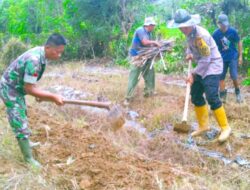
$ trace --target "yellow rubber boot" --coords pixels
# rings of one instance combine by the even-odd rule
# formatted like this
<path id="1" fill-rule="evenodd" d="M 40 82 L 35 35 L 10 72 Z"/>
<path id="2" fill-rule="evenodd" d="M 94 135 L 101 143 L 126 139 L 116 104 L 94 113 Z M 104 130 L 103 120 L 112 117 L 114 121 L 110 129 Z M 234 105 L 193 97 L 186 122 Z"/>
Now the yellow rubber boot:
<path id="1" fill-rule="evenodd" d="M 205 106 L 195 106 L 195 111 L 199 126 L 198 130 L 193 132 L 192 134 L 191 132 L 191 136 L 197 136 L 201 135 L 205 132 L 211 129 L 209 128 L 208 123 L 208 110 L 207 105 L 203 105 Z"/>
<path id="2" fill-rule="evenodd" d="M 231 128 L 229 127 L 225 111 L 223 106 L 221 106 L 221 107 L 215 110 L 214 111 L 215 116 L 218 123 L 221 129 L 221 133 L 219 137 L 218 136 L 218 141 L 221 142 L 223 142 L 227 140 L 231 133 Z"/>

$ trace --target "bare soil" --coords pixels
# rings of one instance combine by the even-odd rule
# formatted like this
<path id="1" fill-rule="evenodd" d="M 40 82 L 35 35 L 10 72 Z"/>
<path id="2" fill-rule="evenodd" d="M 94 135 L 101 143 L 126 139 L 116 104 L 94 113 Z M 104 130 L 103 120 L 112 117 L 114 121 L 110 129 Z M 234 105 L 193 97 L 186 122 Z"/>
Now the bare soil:
<path id="1" fill-rule="evenodd" d="M 179 144 L 187 142 L 187 134 L 180 134 L 173 131 L 174 124 L 181 122 L 182 112 L 184 104 L 185 87 L 168 82 L 182 80 L 183 76 L 166 76 L 158 74 L 157 79 L 157 95 L 150 98 L 143 98 L 143 82 L 141 81 L 135 92 L 135 97 L 129 108 L 123 107 L 125 114 L 131 109 L 139 114 L 135 121 L 145 127 L 146 132 L 142 133 L 132 126 L 127 126 L 117 131 L 112 131 L 106 118 L 107 112 L 103 110 L 78 106 L 66 105 L 62 107 L 57 107 L 50 103 L 36 103 L 33 98 L 28 97 L 28 114 L 30 127 L 33 131 L 32 140 L 41 142 L 41 146 L 34 149 L 35 157 L 42 163 L 43 167 L 41 174 L 49 184 L 54 184 L 49 189 L 84 189 L 89 190 L 116 189 L 143 189 L 147 190 L 162 189 L 190 189 L 190 184 L 195 189 L 212 189 L 217 186 L 224 176 L 222 189 L 230 189 L 230 187 L 237 187 L 235 180 L 239 180 L 238 176 L 243 170 L 245 177 L 241 178 L 243 188 L 249 184 L 249 170 L 233 165 L 225 166 L 222 161 L 207 157 L 195 151 L 190 150 Z M 120 68 L 111 68 L 103 66 L 74 63 L 74 65 L 64 65 L 60 67 L 49 67 L 50 70 L 39 85 L 43 88 L 63 94 L 66 98 L 75 98 L 104 101 L 108 100 L 121 105 L 123 101 L 126 90 L 128 70 Z M 195 140 L 202 142 L 200 146 L 210 150 L 221 152 L 227 157 L 232 159 L 238 155 L 250 160 L 250 139 L 241 138 L 242 134 L 250 134 L 249 126 L 250 122 L 249 97 L 245 98 L 245 103 L 241 105 L 234 103 L 234 96 L 230 95 L 231 101 L 225 106 L 230 124 L 233 129 L 233 133 L 228 142 L 223 144 L 211 143 L 203 137 Z M 16 164 L 18 169 L 25 166 L 21 159 L 12 155 L 12 159 L 8 159 L 0 154 L 0 173 L 8 177 L 13 167 L 13 159 L 20 159 Z M 188 122 L 194 126 L 195 120 L 192 104 L 190 105 Z M 217 126 L 211 112 L 210 117 L 211 126 Z M 10 132 L 5 129 L 0 131 L 0 138 Z M 4 111 L 0 111 L 1 117 L 5 117 Z M 156 134 L 149 138 L 148 134 Z M 247 94 L 248 88 L 243 89 Z M 214 184 L 209 182 L 217 180 Z M 131 119 L 127 114 L 127 120 Z M 62 86 L 58 91 L 58 86 Z M 8 122 L 4 119 L 3 123 Z"/>

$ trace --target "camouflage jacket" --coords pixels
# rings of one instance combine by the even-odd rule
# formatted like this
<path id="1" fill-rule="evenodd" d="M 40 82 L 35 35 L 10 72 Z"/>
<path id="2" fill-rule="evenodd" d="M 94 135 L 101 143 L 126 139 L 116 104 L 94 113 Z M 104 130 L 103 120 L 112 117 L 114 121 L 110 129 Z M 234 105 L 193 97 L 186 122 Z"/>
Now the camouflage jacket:
<path id="1" fill-rule="evenodd" d="M 3 89 L 7 89 L 8 93 L 12 94 L 13 96 L 18 95 L 25 95 L 26 93 L 24 89 L 24 85 L 25 83 L 34 84 L 41 78 L 46 66 L 46 63 L 44 47 L 36 47 L 34 48 L 29 50 L 24 53 L 20 56 L 8 66 L 1 79 L 0 83 L 0 87 L 6 87 Z"/>

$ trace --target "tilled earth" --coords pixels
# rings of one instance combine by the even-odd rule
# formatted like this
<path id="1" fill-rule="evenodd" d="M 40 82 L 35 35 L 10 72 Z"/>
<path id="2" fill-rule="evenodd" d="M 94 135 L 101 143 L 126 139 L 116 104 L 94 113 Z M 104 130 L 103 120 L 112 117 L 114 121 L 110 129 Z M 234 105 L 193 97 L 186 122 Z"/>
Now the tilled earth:
<path id="1" fill-rule="evenodd" d="M 229 189 L 237 186 L 235 181 L 239 172 L 244 171 L 245 177 L 242 178 L 244 185 L 250 184 L 248 180 L 249 172 L 237 165 L 232 165 L 225 166 L 222 161 L 206 157 L 198 152 L 186 148 L 183 144 L 187 143 L 187 134 L 179 134 L 173 131 L 172 125 L 181 121 L 182 111 L 184 100 L 185 88 L 172 81 L 181 81 L 181 76 L 169 76 L 157 75 L 157 96 L 150 98 L 142 98 L 143 85 L 142 81 L 135 92 L 136 97 L 128 108 L 123 107 L 127 120 L 131 120 L 128 114 L 131 110 L 138 114 L 132 123 L 139 124 L 146 130 L 142 132 L 132 125 L 124 127 L 118 131 L 112 131 L 106 118 L 107 111 L 77 106 L 68 106 L 58 107 L 49 103 L 37 103 L 32 99 L 28 98 L 28 114 L 30 126 L 33 131 L 32 141 L 40 141 L 41 145 L 34 149 L 36 158 L 43 164 L 42 174 L 48 182 L 53 184 L 57 189 L 87 189 L 91 190 L 114 189 L 144 189 L 148 190 L 161 189 L 190 189 L 190 185 L 195 189 L 219 187 L 218 184 L 224 184 L 223 189 Z M 103 101 L 110 100 L 118 104 L 122 104 L 127 84 L 127 71 L 117 68 L 113 69 L 97 66 L 85 66 L 79 65 L 69 69 L 65 66 L 55 69 L 46 75 L 41 83 L 41 87 L 61 94 L 67 98 L 96 100 Z M 250 132 L 248 128 L 250 123 L 249 100 L 248 95 L 243 105 L 234 104 L 234 97 L 230 94 L 230 101 L 225 106 L 230 124 L 233 129 L 233 133 L 228 142 L 223 144 L 213 143 L 203 137 L 196 139 L 200 146 L 209 150 L 222 152 L 227 158 L 233 159 L 238 155 L 250 160 L 249 149 L 250 140 L 247 136 Z M 1 161 L 6 167 L 1 168 L 0 173 L 7 174 L 11 164 L 11 158 L 9 162 L 5 157 L 0 157 Z M 190 106 L 189 123 L 193 125 L 195 119 L 192 106 Z M 210 119 L 211 126 L 217 126 L 211 113 Z M 221 175 L 226 175 L 225 183 L 220 183 Z M 210 183 L 208 179 L 212 181 L 217 179 L 219 183 Z M 245 88 L 242 90 L 247 94 L 249 89 Z M 4 116 L 2 111 L 0 117 Z M 5 133 L 0 133 L 1 137 Z"/>
<path id="2" fill-rule="evenodd" d="M 31 124 L 36 123 L 36 125 L 41 127 L 36 129 L 36 133 L 34 140 L 40 141 L 42 145 L 36 152 L 38 158 L 46 168 L 46 174 L 49 179 L 55 178 L 59 187 L 66 189 L 72 187 L 72 183 L 75 179 L 77 183 L 82 189 L 112 189 L 116 188 L 123 189 L 157 189 L 157 182 L 154 175 L 158 175 L 163 181 L 164 185 L 169 185 L 176 176 L 167 162 L 163 163 L 127 153 L 120 147 L 114 146 L 101 130 L 99 133 L 89 129 L 85 125 L 81 128 L 72 126 L 70 122 L 62 121 L 52 118 L 45 112 L 31 109 L 28 115 L 32 118 L 30 122 Z M 50 128 L 49 132 L 45 127 Z"/>

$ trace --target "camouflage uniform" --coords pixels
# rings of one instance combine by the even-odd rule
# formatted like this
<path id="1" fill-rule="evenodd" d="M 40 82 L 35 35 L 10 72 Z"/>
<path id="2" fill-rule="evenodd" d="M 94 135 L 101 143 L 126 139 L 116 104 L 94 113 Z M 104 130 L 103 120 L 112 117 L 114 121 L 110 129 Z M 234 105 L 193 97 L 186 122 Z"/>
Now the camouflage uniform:
<path id="1" fill-rule="evenodd" d="M 7 108 L 7 113 L 10 124 L 15 134 L 18 139 L 27 139 L 31 133 L 28 127 L 28 123 L 26 111 L 27 110 L 25 102 L 25 97 L 26 93 L 24 89 L 24 83 L 35 84 L 41 78 L 46 66 L 46 63 L 44 47 L 36 47 L 29 50 L 20 56 L 13 62 L 9 66 L 4 73 L 1 79 L 0 84 L 0 96 L 5 104 Z"/>

